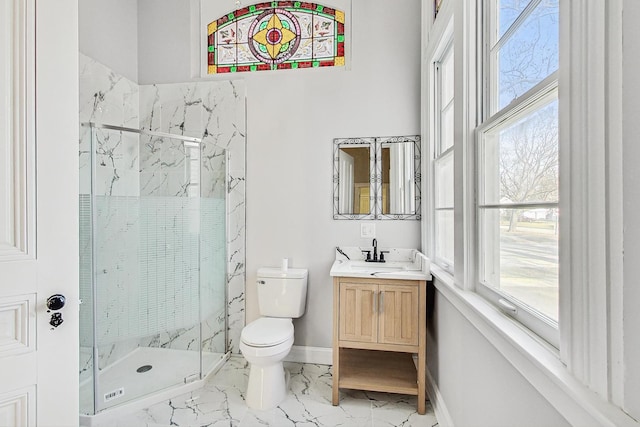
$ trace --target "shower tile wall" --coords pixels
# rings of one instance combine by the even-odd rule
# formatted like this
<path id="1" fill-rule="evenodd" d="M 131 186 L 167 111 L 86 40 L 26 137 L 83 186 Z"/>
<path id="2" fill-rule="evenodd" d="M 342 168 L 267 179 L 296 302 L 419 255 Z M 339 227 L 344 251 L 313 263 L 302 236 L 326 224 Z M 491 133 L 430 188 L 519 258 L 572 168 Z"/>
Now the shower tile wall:
<path id="1" fill-rule="evenodd" d="M 80 53 L 80 124 L 89 122 L 135 128 L 139 128 L 139 89 L 137 84 L 115 73 L 103 65 Z M 137 138 L 110 138 L 109 133 L 99 132 L 97 146 L 99 171 L 97 186 L 98 194 L 107 195 L 139 195 L 138 170 L 138 147 Z M 90 155 L 89 151 L 90 135 L 90 128 L 81 126 L 79 154 L 81 177 L 90 177 Z M 90 194 L 90 180 L 80 179 L 80 194 Z"/>
<path id="2" fill-rule="evenodd" d="M 142 129 L 203 138 L 202 167 L 201 176 L 203 198 L 217 200 L 221 195 L 217 194 L 225 178 L 221 148 L 226 149 L 228 154 L 227 167 L 230 177 L 227 198 L 229 209 L 227 242 L 229 259 L 227 264 L 228 328 L 229 349 L 237 354 L 240 334 L 244 324 L 245 240 L 245 120 L 244 86 L 243 81 L 223 81 L 140 86 L 141 124 Z M 143 158 L 141 169 L 148 172 L 141 175 L 142 188 L 154 191 L 180 191 L 179 187 L 169 187 L 164 184 L 164 172 L 145 167 Z M 204 323 L 218 330 L 217 322 L 225 319 L 215 315 Z M 213 346 L 217 339 L 213 339 L 207 343 Z"/>
<path id="3" fill-rule="evenodd" d="M 104 305 L 112 308 L 109 316 L 102 319 L 102 329 L 114 331 L 118 329 L 116 312 L 122 308 L 127 295 L 128 284 L 138 282 L 137 253 L 130 248 L 136 248 L 138 243 L 137 216 L 136 206 L 130 206 L 125 201 L 139 195 L 139 161 L 137 137 L 128 135 L 123 137 L 113 133 L 98 131 L 96 142 L 96 190 L 98 196 L 112 196 L 109 201 L 103 197 L 99 198 L 98 221 L 104 226 L 97 237 L 101 245 L 100 256 L 97 261 L 98 296 Z M 139 128 L 139 92 L 138 85 L 86 56 L 80 54 L 80 123 L 102 123 L 135 128 Z M 93 312 L 91 303 L 94 297 L 91 287 L 90 195 L 91 189 L 90 147 L 91 129 L 83 125 L 80 130 L 79 160 L 81 177 L 79 190 L 81 239 L 80 244 L 80 294 L 85 303 L 80 313 L 81 381 L 88 381 L 91 376 L 93 335 L 92 324 Z M 101 347 L 99 364 L 101 368 L 120 358 L 137 347 L 137 339 L 132 339 Z M 114 210 L 119 204 L 127 209 L 115 216 Z M 120 239 L 116 243 L 110 236 L 118 235 Z"/>
<path id="4" fill-rule="evenodd" d="M 225 175 L 223 148 L 228 149 L 230 181 L 227 197 L 230 215 L 227 219 L 228 259 L 226 263 L 229 325 L 229 349 L 237 354 L 240 333 L 244 323 L 245 187 L 245 136 L 244 87 L 242 82 L 210 82 L 144 86 L 137 85 L 90 58 L 80 54 L 80 121 L 148 129 L 204 138 L 201 181 L 206 199 L 202 199 L 202 239 L 206 240 L 226 227 L 218 212 L 225 210 L 223 194 Z M 152 141 L 112 137 L 115 132 L 98 132 L 98 173 L 97 186 L 98 194 L 111 196 L 111 204 L 126 200 L 130 196 L 171 195 L 188 195 L 189 181 L 182 172 L 154 169 L 151 165 L 155 159 L 138 147 Z M 139 283 L 140 277 L 116 277 L 116 272 L 129 269 L 126 263 L 139 263 L 139 254 L 124 255 L 110 247 L 109 256 L 98 260 L 98 281 L 106 284 L 107 295 L 97 295 L 106 306 L 114 324 L 105 323 L 99 330 L 103 339 L 123 326 L 116 313 L 132 295 L 126 293 L 127 283 Z M 220 249 L 213 248 L 211 253 L 201 254 L 204 259 L 201 273 L 204 283 L 201 301 L 215 301 L 201 308 L 209 315 L 203 325 L 203 336 L 207 351 L 220 352 L 224 345 L 224 332 L 217 329 L 224 323 L 224 295 L 206 295 L 215 292 L 216 286 L 206 281 L 215 276 L 205 270 L 220 271 Z M 185 348 L 195 346 L 198 327 L 187 328 L 182 325 L 163 334 L 154 334 L 143 339 L 133 338 L 112 344 L 100 351 L 100 367 L 108 365 L 139 345 Z M 89 169 L 89 128 L 81 129 L 80 154 L 81 182 L 80 186 L 81 224 L 83 237 L 88 235 Z M 137 247 L 140 233 L 144 233 L 132 216 L 110 217 L 105 207 L 100 222 L 106 224 L 103 236 L 108 236 L 116 230 L 129 229 L 123 235 L 136 240 L 120 246 Z M 82 366 L 91 366 L 91 310 L 82 310 L 81 326 Z M 85 300 L 91 301 L 90 276 L 90 240 L 81 241 L 81 273 Z M 136 266 L 133 270 L 142 275 Z"/>

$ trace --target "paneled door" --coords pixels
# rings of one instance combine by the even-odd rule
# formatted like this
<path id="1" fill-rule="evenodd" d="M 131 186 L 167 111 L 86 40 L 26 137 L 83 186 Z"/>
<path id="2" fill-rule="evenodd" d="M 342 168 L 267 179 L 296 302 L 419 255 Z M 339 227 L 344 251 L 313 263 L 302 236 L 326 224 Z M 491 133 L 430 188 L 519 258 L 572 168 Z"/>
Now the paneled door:
<path id="1" fill-rule="evenodd" d="M 78 201 L 78 79 L 77 0 L 0 0 L 0 426 L 71 426 L 78 424 Z M 61 297 L 52 298 L 47 308 L 48 298 L 57 294 L 67 297 L 63 307 Z"/>

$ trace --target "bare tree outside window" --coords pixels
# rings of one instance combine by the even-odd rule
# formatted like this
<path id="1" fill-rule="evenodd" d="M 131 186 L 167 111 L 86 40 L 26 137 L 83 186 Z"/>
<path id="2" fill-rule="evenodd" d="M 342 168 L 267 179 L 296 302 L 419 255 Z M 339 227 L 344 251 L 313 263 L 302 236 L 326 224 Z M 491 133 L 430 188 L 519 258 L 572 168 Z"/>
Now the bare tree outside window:
<path id="1" fill-rule="evenodd" d="M 557 102 L 549 105 L 516 125 L 501 132 L 500 139 L 499 171 L 501 203 L 550 202 L 558 202 L 558 149 Z M 517 209 L 511 209 L 509 216 L 509 232 L 516 231 L 518 222 L 541 218 L 529 216 L 522 217 L 523 210 Z"/>
<path id="2" fill-rule="evenodd" d="M 513 305 L 527 310 L 517 310 L 517 319 L 551 341 L 557 336 L 559 267 L 558 210 L 559 158 L 557 78 L 559 42 L 559 0 L 493 0 L 490 4 L 488 39 L 489 43 L 487 75 L 489 91 L 487 95 L 488 115 L 484 119 L 479 138 L 479 185 L 478 218 L 480 254 L 479 259 L 481 293 L 496 303 L 505 298 Z"/>

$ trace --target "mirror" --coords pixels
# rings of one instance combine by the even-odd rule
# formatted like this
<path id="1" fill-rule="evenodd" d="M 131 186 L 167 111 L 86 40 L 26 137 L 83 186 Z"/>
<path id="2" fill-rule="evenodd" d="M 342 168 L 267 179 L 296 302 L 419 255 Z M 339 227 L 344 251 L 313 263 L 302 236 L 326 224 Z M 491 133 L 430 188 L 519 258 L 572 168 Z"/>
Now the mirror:
<path id="1" fill-rule="evenodd" d="M 420 136 L 404 136 L 400 137 L 370 138 L 334 138 L 334 219 L 420 219 L 420 169 L 421 165 Z"/>
<path id="2" fill-rule="evenodd" d="M 336 140 L 334 146 L 334 219 L 374 219 L 375 197 L 371 187 L 371 180 L 375 159 L 374 138 L 353 138 Z"/>
<path id="3" fill-rule="evenodd" d="M 419 137 L 392 137 L 390 138 L 377 138 L 376 142 L 379 153 L 381 173 L 380 196 L 380 207 L 377 212 L 377 219 L 404 219 L 415 216 L 419 219 L 420 213 L 420 150 Z"/>

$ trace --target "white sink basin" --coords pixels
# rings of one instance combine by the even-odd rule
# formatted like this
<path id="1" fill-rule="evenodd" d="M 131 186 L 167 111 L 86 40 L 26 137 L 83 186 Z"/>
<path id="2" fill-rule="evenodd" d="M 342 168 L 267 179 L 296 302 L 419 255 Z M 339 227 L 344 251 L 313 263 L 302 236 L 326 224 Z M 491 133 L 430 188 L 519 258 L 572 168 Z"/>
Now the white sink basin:
<path id="1" fill-rule="evenodd" d="M 430 264 L 429 259 L 416 250 L 412 249 L 385 248 L 385 258 L 386 262 L 382 263 L 378 262 L 366 262 L 362 257 L 363 247 L 336 247 L 336 258 L 332 266 L 330 273 L 332 277 L 342 276 L 343 277 L 354 277 L 369 278 L 373 277 L 389 279 L 422 280 L 428 280 L 431 278 L 430 271 Z"/>
<path id="2" fill-rule="evenodd" d="M 354 269 L 360 269 L 369 270 L 373 271 L 383 269 L 395 269 L 402 270 L 407 269 L 413 264 L 408 262 L 370 262 L 354 260 L 355 261 L 346 261 L 347 267 Z"/>

